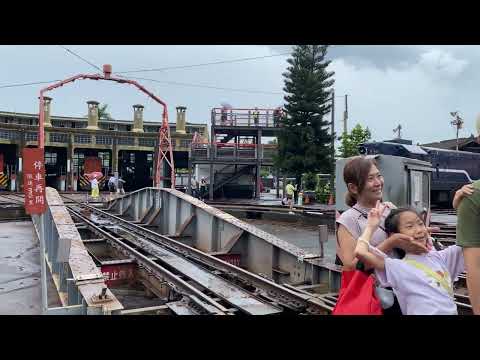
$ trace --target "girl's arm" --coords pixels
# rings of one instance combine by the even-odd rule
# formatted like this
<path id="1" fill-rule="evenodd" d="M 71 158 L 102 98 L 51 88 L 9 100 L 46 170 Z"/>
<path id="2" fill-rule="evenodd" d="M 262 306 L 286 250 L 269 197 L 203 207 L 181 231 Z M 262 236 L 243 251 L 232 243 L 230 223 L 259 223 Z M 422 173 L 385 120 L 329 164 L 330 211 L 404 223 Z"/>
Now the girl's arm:
<path id="1" fill-rule="evenodd" d="M 385 262 L 383 258 L 374 254 L 369 251 L 370 241 L 380 222 L 382 216 L 386 208 L 386 206 L 377 201 L 375 208 L 371 209 L 368 215 L 367 224 L 361 236 L 358 238 L 354 253 L 356 257 L 362 261 L 367 267 L 372 267 L 378 270 L 383 270 L 385 267 Z"/>
<path id="2" fill-rule="evenodd" d="M 377 255 L 369 251 L 369 243 L 372 236 L 376 229 L 376 227 L 369 226 L 368 224 L 361 236 L 358 238 L 356 247 L 354 252 L 356 257 L 361 261 L 368 267 L 372 267 L 377 270 L 384 270 L 385 266 L 385 262 L 384 258 Z"/>

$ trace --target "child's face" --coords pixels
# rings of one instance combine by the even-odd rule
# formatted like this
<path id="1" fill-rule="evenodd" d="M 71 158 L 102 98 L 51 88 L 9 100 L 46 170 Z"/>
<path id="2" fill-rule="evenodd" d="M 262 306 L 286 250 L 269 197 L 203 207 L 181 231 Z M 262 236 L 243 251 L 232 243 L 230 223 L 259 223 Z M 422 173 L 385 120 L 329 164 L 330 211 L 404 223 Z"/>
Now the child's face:
<path id="1" fill-rule="evenodd" d="M 424 245 L 427 243 L 428 238 L 428 234 L 427 229 L 424 223 L 415 213 L 410 211 L 407 211 L 400 214 L 399 223 L 398 229 L 400 233 L 410 236 L 417 242 Z"/>

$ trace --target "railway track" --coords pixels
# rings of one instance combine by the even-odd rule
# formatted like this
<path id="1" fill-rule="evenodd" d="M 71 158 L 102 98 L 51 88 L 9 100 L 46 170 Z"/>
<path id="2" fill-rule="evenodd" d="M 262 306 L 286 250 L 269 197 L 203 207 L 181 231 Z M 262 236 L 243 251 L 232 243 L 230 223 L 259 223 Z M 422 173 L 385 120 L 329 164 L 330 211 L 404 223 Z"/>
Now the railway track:
<path id="1" fill-rule="evenodd" d="M 19 193 L 7 192 L 0 192 L 0 205 L 2 204 L 4 205 L 9 204 L 20 205 L 24 206 L 24 199 L 23 194 Z"/>
<path id="2" fill-rule="evenodd" d="M 258 204 L 247 202 L 233 202 L 211 201 L 206 201 L 206 203 L 217 208 L 222 209 L 237 210 L 246 211 L 269 212 L 274 212 L 287 213 L 290 211 L 289 207 L 284 205 L 266 204 Z M 292 211 L 298 214 L 311 214 L 318 213 L 335 215 L 335 210 L 333 206 L 316 207 L 302 206 L 295 205 Z"/>
<path id="3" fill-rule="evenodd" d="M 143 224 L 133 222 L 101 209 L 78 201 L 61 193 L 63 200 L 73 218 L 80 224 L 95 234 L 124 256 L 123 261 L 135 263 L 143 276 L 157 278 L 157 283 L 166 284 L 174 294 L 173 301 L 166 306 L 175 313 L 192 314 L 228 315 L 245 314 L 329 314 L 334 307 L 338 297 L 338 293 L 317 294 L 292 285 L 285 284 L 281 285 L 184 244 L 176 240 L 150 230 Z M 461 274 L 455 285 L 455 300 L 460 314 L 471 314 L 472 310 L 466 288 L 466 274 Z M 445 246 L 455 243 L 456 225 L 432 221 L 431 226 L 439 226 L 440 230 L 432 234 Z M 14 204 L 23 204 L 23 195 L 19 193 L 0 194 L 0 201 L 8 201 Z M 151 281 L 150 286 L 156 283 Z"/>
<path id="4" fill-rule="evenodd" d="M 250 272 L 170 238 L 152 231 L 138 223 L 132 222 L 93 206 L 78 202 L 64 195 L 60 195 L 67 201 L 66 206 L 74 219 L 107 242 L 126 257 L 137 264 L 141 273 L 154 277 L 161 282 L 166 283 L 181 300 L 190 313 L 225 315 L 236 314 L 284 314 L 288 313 L 303 314 L 327 314 L 331 308 L 314 295 L 302 294 L 275 283 L 268 279 Z"/>

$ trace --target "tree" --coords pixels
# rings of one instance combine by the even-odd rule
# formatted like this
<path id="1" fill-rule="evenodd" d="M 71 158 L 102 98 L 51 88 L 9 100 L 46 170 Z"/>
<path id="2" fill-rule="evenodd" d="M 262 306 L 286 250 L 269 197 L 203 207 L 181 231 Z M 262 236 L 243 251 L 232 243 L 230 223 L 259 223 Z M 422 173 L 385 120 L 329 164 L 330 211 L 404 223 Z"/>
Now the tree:
<path id="1" fill-rule="evenodd" d="M 364 142 L 368 142 L 371 138 L 371 133 L 368 127 L 364 129 L 360 124 L 357 124 L 352 130 L 350 134 L 346 133 L 343 134 L 341 140 L 341 145 L 338 149 L 341 157 L 344 158 L 359 155 L 358 146 Z"/>
<path id="2" fill-rule="evenodd" d="M 333 161 L 331 151 L 331 136 L 329 132 L 330 121 L 324 120 L 324 116 L 330 112 L 331 104 L 331 87 L 334 83 L 333 72 L 326 71 L 330 61 L 325 60 L 328 46 L 312 45 L 299 45 L 294 48 L 292 57 L 287 60 L 289 65 L 284 75 L 285 107 L 285 116 L 283 120 L 283 130 L 278 137 L 279 149 L 278 154 L 275 158 L 275 166 L 284 172 L 295 176 L 300 187 L 302 173 L 333 172 Z"/>
<path id="3" fill-rule="evenodd" d="M 317 179 L 317 175 L 314 173 L 307 173 L 303 175 L 302 183 L 303 181 L 303 188 L 306 190 L 315 190 L 317 185 L 318 180 Z"/>
<path id="4" fill-rule="evenodd" d="M 99 121 L 100 120 L 113 120 L 113 119 L 109 113 L 108 111 L 107 113 L 108 104 L 104 104 L 104 105 L 99 104 L 97 108 Z M 88 115 L 85 115 L 85 117 L 88 117 Z"/>
<path id="5" fill-rule="evenodd" d="M 99 103 L 98 110 L 98 116 L 100 120 L 112 120 L 112 118 L 108 111 L 107 113 L 108 104 L 100 105 Z"/>

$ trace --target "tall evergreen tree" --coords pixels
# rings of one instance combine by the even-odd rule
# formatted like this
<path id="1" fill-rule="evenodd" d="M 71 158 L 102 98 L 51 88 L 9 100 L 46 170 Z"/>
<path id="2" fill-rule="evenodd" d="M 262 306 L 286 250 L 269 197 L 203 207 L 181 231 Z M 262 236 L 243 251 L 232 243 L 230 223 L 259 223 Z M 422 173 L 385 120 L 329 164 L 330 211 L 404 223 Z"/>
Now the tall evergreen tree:
<path id="1" fill-rule="evenodd" d="M 279 151 L 275 161 L 275 166 L 284 172 L 295 176 L 298 184 L 301 184 L 301 174 L 309 172 L 333 172 L 333 163 L 331 145 L 332 136 L 329 132 L 330 121 L 323 118 L 330 112 L 331 104 L 331 87 L 334 83 L 334 72 L 326 71 L 330 61 L 325 59 L 328 46 L 312 45 L 299 45 L 294 48 L 292 57 L 287 60 L 289 66 L 284 74 L 285 82 L 284 90 L 287 94 L 284 98 L 286 102 L 285 107 L 286 115 L 283 120 L 284 129 L 279 135 Z"/>

